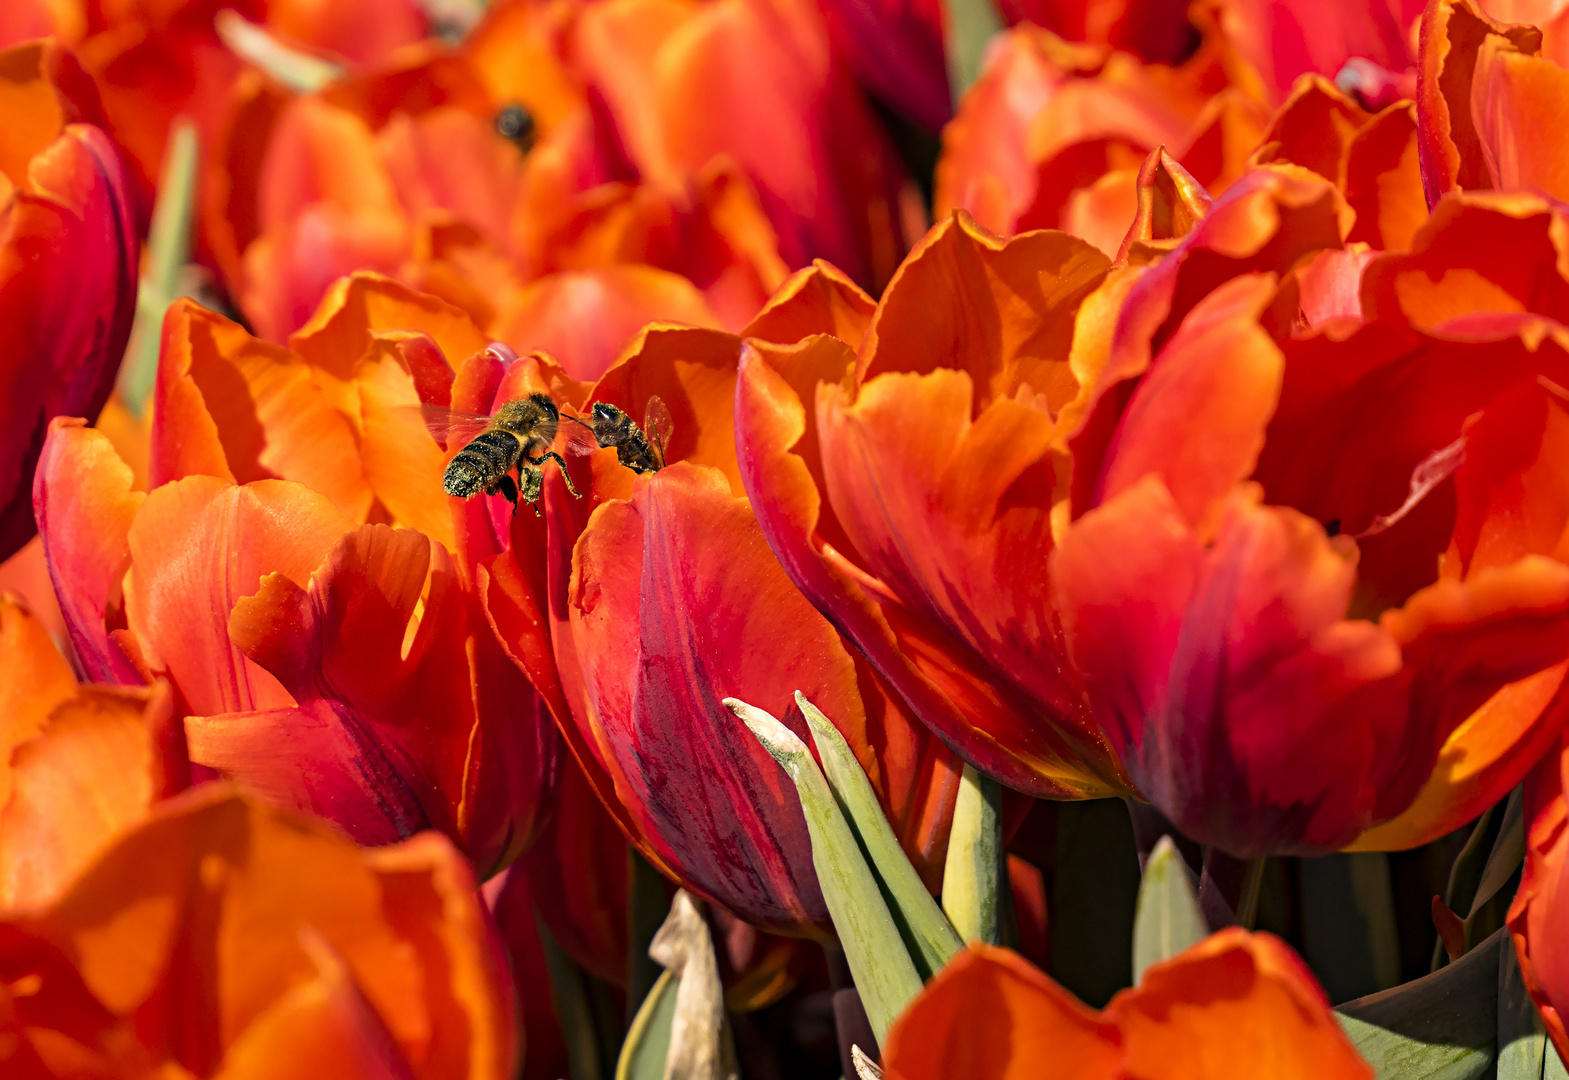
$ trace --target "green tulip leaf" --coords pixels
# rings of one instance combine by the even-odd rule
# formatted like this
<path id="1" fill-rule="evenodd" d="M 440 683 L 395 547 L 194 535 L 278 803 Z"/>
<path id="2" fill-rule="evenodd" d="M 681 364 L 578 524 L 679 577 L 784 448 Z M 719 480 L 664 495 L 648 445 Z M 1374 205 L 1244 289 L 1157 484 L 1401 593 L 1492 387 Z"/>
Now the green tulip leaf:
<path id="1" fill-rule="evenodd" d="M 637 1012 L 624 1042 L 616 1068 L 615 1080 L 663 1080 L 672 1034 L 672 1026 L 677 1013 L 677 999 L 680 982 L 668 969 L 656 980 Z"/>
<path id="2" fill-rule="evenodd" d="M 1169 836 L 1161 838 L 1147 859 L 1138 894 L 1133 936 L 1133 981 L 1137 985 L 1147 967 L 1172 957 L 1207 936 L 1207 928 L 1185 862 Z"/>
<path id="3" fill-rule="evenodd" d="M 723 702 L 743 721 L 795 783 L 810 836 L 814 864 L 822 893 L 876 1039 L 883 1041 L 894 1020 L 921 990 L 923 983 L 857 840 L 807 746 L 796 734 L 769 713 L 729 697 Z"/>
<path id="4" fill-rule="evenodd" d="M 1424 1079 L 1428 1080 L 1467 1080 L 1492 1075 L 1497 1055 L 1500 953 L 1509 943 L 1506 931 L 1500 931 L 1454 962 L 1426 977 L 1337 1006 L 1337 1019 L 1361 1054 L 1373 1065 L 1380 1080 Z"/>
<path id="5" fill-rule="evenodd" d="M 867 776 L 841 733 L 822 712 L 798 692 L 795 697 L 812 733 L 824 773 L 836 801 L 881 886 L 883 897 L 922 979 L 929 979 L 963 946 L 960 937 L 922 881 L 899 842 Z"/>
<path id="6" fill-rule="evenodd" d="M 999 901 L 1004 863 L 1000 815 L 1001 787 L 966 763 L 963 771 L 951 830 L 943 883 L 943 908 L 960 936 L 965 942 L 978 941 L 994 945 L 999 944 Z"/>

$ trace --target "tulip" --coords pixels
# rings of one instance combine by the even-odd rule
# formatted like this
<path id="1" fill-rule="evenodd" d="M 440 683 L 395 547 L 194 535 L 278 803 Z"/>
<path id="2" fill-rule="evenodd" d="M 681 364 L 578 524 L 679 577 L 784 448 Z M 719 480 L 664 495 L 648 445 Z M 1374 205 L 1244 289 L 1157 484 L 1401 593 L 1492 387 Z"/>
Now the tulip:
<path id="1" fill-rule="evenodd" d="M 138 247 L 119 154 L 105 134 L 96 90 L 73 56 L 51 43 L 35 43 L 0 52 L 0 68 L 7 94 L 0 118 L 0 319 L 6 343 L 0 386 L 0 409 L 8 419 L 0 443 L 0 562 L 19 550 L 36 532 L 28 490 L 48 422 L 59 414 L 96 417 L 109 395 L 129 334 L 135 305 Z"/>
<path id="2" fill-rule="evenodd" d="M 145 818 L 155 800 L 174 794 L 189 783 L 189 769 L 167 685 L 144 689 L 80 686 L 43 626 L 23 604 L 0 592 L 0 909 L 38 908 L 53 901 L 116 835 Z"/>
<path id="3" fill-rule="evenodd" d="M 796 590 L 770 552 L 739 485 L 731 409 L 742 340 L 719 332 L 657 326 L 645 329 L 624 358 L 592 387 L 578 387 L 546 359 L 536 357 L 486 375 L 465 365 L 458 383 L 485 388 L 484 404 L 545 388 L 581 412 L 589 401 L 610 402 L 640 418 L 652 394 L 666 402 L 675 423 L 663 470 L 636 478 L 608 449 L 570 467 L 582 501 L 570 499 L 553 470 L 547 477 L 543 519 L 519 512 L 499 531 L 482 518 L 468 534 L 487 611 L 503 644 L 541 690 L 583 771 L 627 838 L 664 873 L 763 930 L 821 936 L 828 917 L 813 871 L 806 825 L 792 787 L 722 700 L 729 695 L 769 703 L 804 733 L 792 696 L 799 689 L 833 716 L 866 769 L 900 840 L 932 886 L 942 864 L 958 774 L 949 752 L 911 719 L 904 705 Z M 842 369 L 848 356 L 836 344 L 798 356 L 811 370 Z"/>
<path id="4" fill-rule="evenodd" d="M 1110 256 L 1115 254 L 1134 214 L 1136 174 L 1144 157 L 1162 145 L 1216 195 L 1236 180 L 1262 135 L 1269 115 L 1256 101 L 1231 88 L 1217 94 L 1214 62 L 1206 50 L 1175 70 L 1143 64 L 1134 56 L 1101 48 L 1073 46 L 1044 31 L 1022 25 L 1008 32 L 992 47 L 984 73 L 964 99 L 953 122 L 944 131 L 943 154 L 938 163 L 934 207 L 940 217 L 964 208 L 983 226 L 1003 234 L 1035 228 L 1061 228 L 1090 241 Z"/>
<path id="5" fill-rule="evenodd" d="M 289 351 L 257 341 L 230 322 L 184 301 L 166 319 L 156 392 L 150 493 L 130 491 L 130 474 L 102 434 L 62 421 L 52 429 L 34 491 L 50 566 L 75 648 L 94 677 L 125 683 L 167 677 L 181 702 L 193 759 L 283 804 L 321 813 L 362 843 L 389 843 L 430 827 L 446 831 L 485 875 L 502 867 L 528 845 L 547 814 L 555 775 L 556 737 L 537 695 L 493 640 L 465 567 L 454 559 L 454 528 L 440 485 L 442 453 L 398 408 L 451 385 L 445 356 L 483 348 L 483 339 L 460 312 L 379 278 L 343 281 Z M 373 516 L 415 528 L 369 523 Z"/>
<path id="6" fill-rule="evenodd" d="M 1569 1007 L 1569 969 L 1562 930 L 1569 893 L 1565 886 L 1566 853 L 1569 849 L 1569 823 L 1564 794 L 1569 763 L 1569 741 L 1562 740 L 1542 759 L 1526 781 L 1525 800 L 1527 827 L 1525 863 L 1520 885 L 1507 915 L 1524 982 L 1560 1057 L 1569 1061 L 1569 1033 L 1564 1020 Z"/>
<path id="7" fill-rule="evenodd" d="M 1230 278 L 1179 318 L 1166 299 L 1143 311 L 1148 297 L 1193 295 L 1184 249 L 1192 249 L 1224 216 L 1220 208 L 1131 288 L 1085 433 L 1074 444 L 1077 469 L 1106 447 L 1051 564 L 1069 652 L 1089 686 L 1095 714 L 1138 789 L 1187 834 L 1239 855 L 1327 852 L 1356 841 L 1361 847 L 1409 847 L 1445 834 L 1505 794 L 1540 753 L 1558 714 L 1546 708 L 1563 673 L 1569 569 L 1538 541 L 1490 548 L 1487 559 L 1467 555 L 1480 527 L 1453 517 L 1457 495 L 1472 521 L 1507 520 L 1511 473 L 1534 458 L 1529 427 L 1521 427 L 1514 398 L 1541 375 L 1558 381 L 1567 375 L 1564 332 L 1539 318 L 1506 318 L 1425 332 L 1382 323 L 1335 325 L 1284 340 L 1265 331 L 1277 287 L 1257 274 Z M 1144 373 L 1134 387 L 1103 381 L 1122 361 Z M 1514 464 L 1505 469 L 1479 449 L 1501 437 Z M 1146 328 L 1159 326 L 1163 340 L 1151 361 Z"/>
<path id="8" fill-rule="evenodd" d="M 736 438 L 742 477 L 764 536 L 797 587 L 846 634 L 921 720 L 977 767 L 1028 795 L 1081 799 L 1129 791 L 1127 779 L 1091 719 L 1081 683 L 1065 657 L 1049 590 L 1043 587 L 1052 540 L 1052 508 L 1068 478 L 1053 422 L 1074 395 L 1068 355 L 1076 312 L 1107 274 L 1108 259 L 1083 242 L 1061 233 L 1039 232 L 1001 242 L 960 214 L 939 226 L 913 251 L 877 306 L 863 337 L 844 342 L 841 362 L 810 368 L 784 352 L 752 351 L 744 358 L 736 391 Z M 786 327 L 785 311 L 796 307 L 795 334 L 812 322 L 803 306 L 833 282 L 820 274 L 821 286 L 801 287 L 759 318 L 759 325 Z M 815 330 L 831 331 L 849 320 L 823 320 Z"/>
<path id="9" fill-rule="evenodd" d="M 505 967 L 469 870 L 444 838 L 428 833 L 383 850 L 359 850 L 323 824 L 261 806 L 222 786 L 209 785 L 171 802 L 125 833 L 54 902 L 36 912 L 7 914 L 0 929 L 0 962 L 7 974 L 9 1039 L 0 1056 L 8 1074 L 49 1077 L 166 1074 L 506 1078 L 512 1076 L 520 1045 Z"/>
<path id="10" fill-rule="evenodd" d="M 1146 970 L 1138 986 L 1119 992 L 1102 1012 L 1087 1008 L 1049 977 L 1009 950 L 974 944 L 933 978 L 892 1028 L 883 1053 L 884 1074 L 892 1080 L 971 1076 L 1011 1080 L 1041 1075 L 1043 1068 L 1090 1080 L 1137 1076 L 1200 1078 L 1250 1075 L 1286 1078 L 1370 1078 L 1374 1073 L 1339 1029 L 1323 991 L 1294 951 L 1273 936 L 1230 928 Z"/>

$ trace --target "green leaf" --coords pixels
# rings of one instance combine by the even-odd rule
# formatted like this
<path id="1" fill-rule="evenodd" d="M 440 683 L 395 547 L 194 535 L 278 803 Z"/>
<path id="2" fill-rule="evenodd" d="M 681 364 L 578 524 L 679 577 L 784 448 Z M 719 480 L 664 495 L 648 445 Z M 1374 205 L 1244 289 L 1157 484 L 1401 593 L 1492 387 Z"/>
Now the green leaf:
<path id="1" fill-rule="evenodd" d="M 1002 31 L 1003 26 L 992 0 L 943 0 L 945 49 L 951 96 L 956 108 L 965 91 L 976 81 L 981 71 L 987 47 L 994 36 Z"/>
<path id="2" fill-rule="evenodd" d="M 1506 933 L 1501 947 L 1498 977 L 1497 1080 L 1561 1080 L 1566 1074 L 1563 1062 L 1549 1041 L 1539 1015 L 1523 983 L 1515 948 Z"/>
<path id="3" fill-rule="evenodd" d="M 1300 864 L 1302 908 L 1302 953 L 1332 1001 L 1345 1001 L 1394 987 L 1400 982 L 1398 938 L 1388 857 L 1384 852 L 1353 852 L 1303 859 Z"/>
<path id="4" fill-rule="evenodd" d="M 1374 1066 L 1379 1079 L 1422 1078 L 1426 1080 L 1466 1080 L 1491 1075 L 1497 1057 L 1499 953 L 1508 943 L 1507 931 L 1500 931 L 1453 963 L 1420 979 L 1337 1006 L 1337 1019 L 1362 1055 Z"/>
<path id="5" fill-rule="evenodd" d="M 1138 895 L 1133 934 L 1133 980 L 1136 985 L 1149 965 L 1168 959 L 1201 940 L 1207 935 L 1207 927 L 1198 903 L 1186 864 L 1169 836 L 1162 836 L 1148 857 Z"/>
<path id="6" fill-rule="evenodd" d="M 199 153 L 197 129 L 192 117 L 181 115 L 172 122 L 166 147 L 158 193 L 149 232 L 145 269 L 139 281 L 133 328 L 118 377 L 119 396 L 133 416 L 141 418 L 155 380 L 161 340 L 162 323 L 168 307 L 179 297 L 181 272 L 190 261 Z"/>
<path id="7" fill-rule="evenodd" d="M 879 1042 L 884 1040 L 894 1020 L 921 990 L 923 983 L 861 849 L 808 748 L 797 735 L 767 712 L 730 697 L 723 702 L 737 714 L 795 783 L 811 839 L 813 860 L 821 889 L 866 1013 Z"/>
<path id="8" fill-rule="evenodd" d="M 963 945 L 960 937 L 922 881 L 899 842 L 867 776 L 842 734 L 820 710 L 798 692 L 795 697 L 812 733 L 824 773 L 836 801 L 879 882 L 884 899 L 923 981 L 936 973 Z"/>
<path id="9" fill-rule="evenodd" d="M 998 783 L 966 764 L 963 771 L 951 830 L 943 883 L 943 907 L 960 937 L 966 942 L 979 941 L 994 945 L 999 944 L 998 904 L 1004 864 L 1000 816 L 1001 787 Z"/>
<path id="10" fill-rule="evenodd" d="M 616 1069 L 615 1080 L 663 1080 L 671 1038 L 671 1029 L 675 1018 L 679 983 L 673 972 L 667 970 L 657 979 L 638 1010 L 624 1042 Z"/>

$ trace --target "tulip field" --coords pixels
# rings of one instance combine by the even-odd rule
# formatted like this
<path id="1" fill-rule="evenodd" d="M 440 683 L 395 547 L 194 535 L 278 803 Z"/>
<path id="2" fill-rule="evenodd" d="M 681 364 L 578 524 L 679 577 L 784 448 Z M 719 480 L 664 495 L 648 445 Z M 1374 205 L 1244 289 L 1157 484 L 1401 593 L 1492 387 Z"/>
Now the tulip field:
<path id="1" fill-rule="evenodd" d="M 0 0 L 0 1080 L 1569 1080 L 1569 6 L 1543 0 Z"/>

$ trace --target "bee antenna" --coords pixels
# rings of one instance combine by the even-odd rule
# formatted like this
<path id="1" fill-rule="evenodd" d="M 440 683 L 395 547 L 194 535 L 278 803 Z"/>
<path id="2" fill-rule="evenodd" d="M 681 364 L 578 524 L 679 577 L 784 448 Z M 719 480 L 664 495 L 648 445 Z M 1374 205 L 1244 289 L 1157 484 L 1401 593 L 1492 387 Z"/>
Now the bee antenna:
<path id="1" fill-rule="evenodd" d="M 562 411 L 560 415 L 565 418 L 592 432 L 593 430 L 592 426 L 584 421 L 580 416 Z"/>

